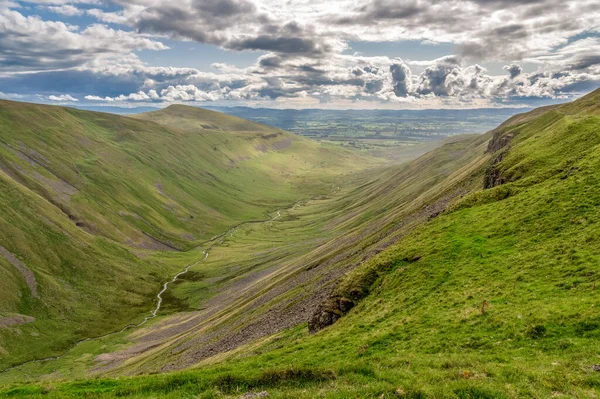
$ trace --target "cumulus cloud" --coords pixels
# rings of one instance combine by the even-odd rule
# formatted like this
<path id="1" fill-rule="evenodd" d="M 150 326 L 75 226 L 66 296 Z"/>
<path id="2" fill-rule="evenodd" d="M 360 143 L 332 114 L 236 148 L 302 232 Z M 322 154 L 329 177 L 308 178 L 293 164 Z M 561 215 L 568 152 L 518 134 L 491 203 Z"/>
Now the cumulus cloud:
<path id="1" fill-rule="evenodd" d="M 433 61 L 421 73 L 415 74 L 406 62 L 397 58 L 348 56 L 334 57 L 328 62 L 311 63 L 306 60 L 287 60 L 275 62 L 276 67 L 271 67 L 270 56 L 258 58 L 256 65 L 243 69 L 222 66 L 227 74 L 207 74 L 199 71 L 182 75 L 172 73 L 169 78 L 163 75 L 157 80 L 147 78 L 143 84 L 146 88 L 133 93 L 102 97 L 89 94 L 85 98 L 92 101 L 177 102 L 252 101 L 281 101 L 287 99 L 311 99 L 320 103 L 342 101 L 400 102 L 407 103 L 420 102 L 440 105 L 440 100 L 447 106 L 470 102 L 490 105 L 509 102 L 515 99 L 552 99 L 561 98 L 574 91 L 585 91 L 600 83 L 600 75 L 565 72 L 544 72 L 524 73 L 518 65 L 512 64 L 505 67 L 507 74 L 496 76 L 478 64 L 464 65 L 459 56 L 447 56 Z M 149 76 L 151 69 L 143 75 Z"/>
<path id="2" fill-rule="evenodd" d="M 65 5 L 57 6 L 41 6 L 40 8 L 45 10 L 51 12 L 67 16 L 76 16 L 83 15 L 84 11 L 76 7 L 69 4 L 63 4 Z"/>
<path id="3" fill-rule="evenodd" d="M 127 95 L 122 94 L 118 96 L 114 97 L 108 97 L 110 96 L 102 97 L 94 95 L 86 95 L 84 99 L 91 101 L 100 101 L 111 102 L 118 101 L 116 102 L 133 101 L 146 101 L 155 100 L 159 99 L 159 98 L 155 90 L 149 90 L 148 93 L 141 91 Z"/>
<path id="4" fill-rule="evenodd" d="M 123 12 L 106 12 L 100 9 L 96 8 L 92 8 L 85 11 L 86 14 L 95 18 L 101 22 L 106 23 L 126 25 L 128 18 Z"/>
<path id="5" fill-rule="evenodd" d="M 215 101 L 223 98 L 224 91 L 217 90 L 209 91 L 205 91 L 192 84 L 184 85 L 168 86 L 158 92 L 152 88 L 146 92 L 140 91 L 126 95 L 123 94 L 115 97 L 102 97 L 94 95 L 86 95 L 85 99 L 90 101 L 109 102 L 129 102 L 127 101 L 140 102 L 160 101 L 169 102 L 183 102 L 192 101 L 196 102 L 211 101 Z"/>
<path id="6" fill-rule="evenodd" d="M 448 56 L 439 60 L 433 65 L 426 68 L 424 72 L 420 75 L 417 93 L 423 95 L 432 94 L 438 96 L 448 96 L 450 86 L 448 83 L 448 76 L 455 80 L 460 76 L 459 59 L 455 56 Z"/>
<path id="7" fill-rule="evenodd" d="M 393 82 L 393 88 L 394 94 L 398 97 L 407 97 L 409 90 L 408 85 L 410 81 L 410 75 L 411 73 L 409 68 L 401 59 L 393 61 L 395 62 L 390 65 L 390 71 Z"/>
<path id="8" fill-rule="evenodd" d="M 31 0 L 32 9 L 50 11 L 58 17 L 92 16 L 100 23 L 79 27 L 26 14 L 13 4 L 0 9 L 0 86 L 5 91 L 59 98 L 64 92 L 87 101 L 120 102 L 290 101 L 294 99 L 316 103 L 355 102 L 390 103 L 448 105 L 472 102 L 491 104 L 529 98 L 558 98 L 594 88 L 600 80 L 600 15 L 596 0 L 493 0 L 378 0 L 298 1 L 282 3 L 278 0 L 111 0 L 110 7 L 97 0 Z M 232 52 L 256 52 L 256 63 L 240 68 L 233 62 L 212 64 L 213 73 L 192 68 L 162 67 L 146 65 L 138 50 L 168 50 L 162 41 L 167 38 L 212 44 Z M 354 41 L 383 43 L 410 40 L 416 45 L 444 43 L 457 54 L 429 60 L 412 60 L 410 51 L 400 59 L 384 56 L 363 56 L 350 50 Z M 497 69 L 499 65 L 507 65 L 497 74 L 490 73 L 484 66 Z"/>
<path id="9" fill-rule="evenodd" d="M 512 79 L 513 79 L 520 75 L 522 72 L 522 68 L 520 65 L 516 64 L 512 63 L 514 64 L 507 65 L 502 68 L 509 72 L 511 80 Z"/>
<path id="10" fill-rule="evenodd" d="M 8 93 L 0 92 L 0 99 L 13 100 L 23 100 L 27 97 L 26 96 L 21 94 L 15 93 Z"/>
<path id="11" fill-rule="evenodd" d="M 36 16 L 25 16 L 14 10 L 0 10 L 0 70 L 14 71 L 60 69 L 71 68 L 88 64 L 98 65 L 104 61 L 110 63 L 116 56 L 122 59 L 128 57 L 135 58 L 133 50 L 164 50 L 169 48 L 162 43 L 127 31 L 113 29 L 103 25 L 93 24 L 81 30 L 76 26 L 57 21 L 45 21 Z"/>
<path id="12" fill-rule="evenodd" d="M 52 95 L 48 96 L 48 99 L 52 101 L 67 102 L 75 102 L 80 101 L 76 98 L 75 98 L 68 94 L 62 94 L 60 95 Z"/>

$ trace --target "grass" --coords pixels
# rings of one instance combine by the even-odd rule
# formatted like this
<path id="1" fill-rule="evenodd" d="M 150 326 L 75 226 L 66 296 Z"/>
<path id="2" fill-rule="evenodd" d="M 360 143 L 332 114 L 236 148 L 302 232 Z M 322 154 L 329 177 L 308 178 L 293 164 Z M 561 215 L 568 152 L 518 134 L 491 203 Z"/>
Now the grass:
<path id="1" fill-rule="evenodd" d="M 218 307 L 218 313 L 180 335 L 166 338 L 160 348 L 142 352 L 135 356 L 127 356 L 128 362 L 109 371 L 113 376 L 126 372 L 157 372 L 168 362 L 186 362 L 186 358 L 172 359 L 171 351 L 183 342 L 194 341 L 209 333 L 225 334 L 229 331 L 257 324 L 269 310 L 292 311 L 304 308 L 303 304 L 343 273 L 380 245 L 380 236 L 384 230 L 390 231 L 390 237 L 395 236 L 393 215 L 398 218 L 420 208 L 422 199 L 432 194 L 427 188 L 443 178 L 437 176 L 439 170 L 457 169 L 473 161 L 473 148 L 481 147 L 486 139 L 479 137 L 471 137 L 465 141 L 449 143 L 432 154 L 409 165 L 389 167 L 346 175 L 330 187 L 327 195 L 300 202 L 301 206 L 282 212 L 282 217 L 272 223 L 256 223 L 240 226 L 220 244 L 212 249 L 208 260 L 197 265 L 167 291 L 162 314 L 195 310 L 202 312 Z M 140 333 L 129 332 L 81 346 L 58 361 L 31 364 L 14 370 L 1 376 L 4 381 L 13 381 L 22 379 L 84 377 L 95 367 L 95 357 L 104 353 L 125 351 L 145 335 L 152 337 L 158 320 Z M 203 256 L 200 248 L 186 252 L 165 252 L 145 254 L 145 262 L 161 264 L 170 269 L 195 262 Z M 296 280 L 307 270 L 311 270 L 312 278 Z M 165 323 L 178 323 L 178 315 L 165 319 Z M 245 282 L 243 290 L 239 292 L 240 281 Z M 237 292 L 232 297 L 228 292 Z"/>
<path id="2" fill-rule="evenodd" d="M 280 224 L 250 226 L 247 233 L 235 235 L 219 256 L 215 251 L 216 269 L 230 262 L 225 252 L 230 252 L 249 268 L 261 267 L 249 259 L 266 250 L 274 236 L 281 242 L 263 256 L 287 259 L 279 271 L 294 271 L 294 258 L 309 268 L 331 260 L 329 271 L 346 271 L 332 295 L 347 296 L 358 289 L 355 306 L 333 325 L 311 336 L 304 322 L 248 343 L 235 350 L 195 364 L 197 368 L 181 372 L 112 379 L 104 377 L 79 381 L 57 381 L 9 386 L 0 394 L 30 397 L 174 397 L 233 398 L 248 392 L 267 391 L 272 398 L 395 398 L 547 398 L 592 398 L 600 395 L 600 374 L 591 367 L 599 362 L 600 321 L 597 310 L 600 293 L 597 283 L 599 258 L 600 160 L 600 92 L 595 92 L 574 103 L 513 118 L 494 132 L 495 139 L 514 136 L 508 145 L 491 154 L 483 154 L 489 135 L 449 144 L 405 166 L 382 170 L 373 179 L 358 172 L 347 188 L 334 197 L 291 211 Z M 116 375 L 152 371 L 151 364 L 177 360 L 168 341 L 164 349 L 125 365 Z M 192 307 L 205 305 L 207 298 L 194 298 L 186 286 L 200 283 L 211 271 L 199 269 L 196 281 L 182 282 L 175 292 Z M 484 175 L 502 150 L 507 152 L 493 167 L 503 177 L 504 185 L 482 189 Z M 257 298 L 240 296 L 244 303 L 233 302 L 239 313 L 223 312 L 234 317 L 245 317 L 247 305 Z M 314 250 L 304 254 L 309 244 L 297 240 L 304 235 L 324 241 Z M 287 223 L 290 235 L 299 226 L 298 236 L 281 234 Z M 438 213 L 434 205 L 443 200 L 445 211 Z M 298 252 L 289 248 L 294 242 L 301 247 Z M 278 303 L 264 304 L 271 309 Z"/>
<path id="3" fill-rule="evenodd" d="M 137 119 L 59 107 L 2 101 L 0 108 L 0 241 L 5 249 L 33 271 L 40 297 L 32 295 L 18 269 L 4 257 L 0 257 L 0 273 L 3 277 L 0 316 L 5 320 L 15 314 L 31 315 L 36 321 L 0 329 L 0 369 L 29 360 L 58 355 L 79 340 L 117 330 L 133 321 L 139 321 L 155 304 L 155 296 L 163 282 L 185 267 L 191 256 L 177 256 L 178 250 L 191 250 L 232 226 L 245 221 L 268 219 L 267 213 L 303 198 L 327 191 L 337 175 L 375 165 L 378 161 L 346 151 L 321 145 L 266 126 L 211 112 L 199 116 L 196 108 L 188 119 L 177 106 Z"/>

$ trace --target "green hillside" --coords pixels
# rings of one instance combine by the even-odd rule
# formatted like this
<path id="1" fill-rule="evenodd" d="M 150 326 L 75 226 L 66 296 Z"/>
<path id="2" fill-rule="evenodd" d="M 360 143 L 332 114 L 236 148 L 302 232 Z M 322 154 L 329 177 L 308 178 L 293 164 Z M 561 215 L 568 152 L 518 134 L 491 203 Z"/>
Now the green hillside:
<path id="1" fill-rule="evenodd" d="M 185 263 L 165 261 L 173 254 L 194 248 L 231 227 L 244 221 L 269 219 L 268 213 L 289 205 L 300 199 L 328 192 L 336 175 L 376 164 L 373 160 L 336 148 L 329 148 L 282 131 L 213 112 L 174 106 L 154 114 L 141 115 L 139 119 L 59 107 L 0 101 L 0 272 L 3 278 L 0 313 L 0 367 L 59 354 L 79 339 L 101 335 L 142 319 L 156 304 L 156 295 L 163 283 L 185 267 Z M 185 112 L 211 116 L 197 125 L 188 125 Z M 159 124 L 162 119 L 169 119 L 170 127 Z"/>
<path id="2" fill-rule="evenodd" d="M 599 276 L 600 244 L 600 89 L 572 103 L 535 110 L 512 118 L 488 134 L 457 139 L 405 165 L 379 166 L 337 177 L 330 192 L 282 211 L 277 220 L 240 226 L 215 243 L 206 262 L 196 265 L 174 288 L 167 302 L 172 314 L 154 320 L 139 330 L 88 342 L 57 361 L 32 364 L 0 376 L 0 380 L 9 383 L 0 396 L 57 397 L 237 398 L 266 391 L 269 398 L 523 398 L 593 398 L 600 395 L 600 356 Z M 176 108 L 152 115 L 156 122 L 175 126 L 184 134 L 213 121 L 214 115 Z M 147 257 L 167 266 L 197 258 L 200 250 Z"/>

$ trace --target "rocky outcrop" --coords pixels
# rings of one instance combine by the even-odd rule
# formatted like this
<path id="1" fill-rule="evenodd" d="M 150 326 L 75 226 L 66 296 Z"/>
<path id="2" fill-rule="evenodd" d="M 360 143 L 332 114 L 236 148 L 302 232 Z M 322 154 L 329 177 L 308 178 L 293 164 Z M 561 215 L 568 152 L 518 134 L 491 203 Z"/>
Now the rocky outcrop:
<path id="1" fill-rule="evenodd" d="M 22 325 L 28 323 L 34 322 L 35 318 L 30 316 L 19 314 L 12 314 L 5 316 L 0 316 L 0 328 L 6 328 L 14 326 Z"/>
<path id="2" fill-rule="evenodd" d="M 503 132 L 505 131 L 499 131 L 495 132 L 492 138 L 489 142 L 485 153 L 493 153 L 498 151 L 504 148 L 511 142 L 515 135 L 514 132 L 508 133 Z"/>
<path id="3" fill-rule="evenodd" d="M 331 297 L 321 304 L 320 304 L 309 320 L 308 325 L 309 333 L 313 334 L 326 327 L 335 323 L 342 315 L 346 313 L 355 306 L 355 302 L 361 299 L 360 297 L 353 300 L 343 297 Z"/>
<path id="4" fill-rule="evenodd" d="M 489 142 L 485 153 L 494 153 L 499 152 L 484 173 L 484 179 L 483 183 L 484 189 L 492 188 L 504 184 L 507 180 L 498 166 L 498 165 L 504 158 L 508 151 L 507 147 L 514 138 L 515 136 L 515 132 L 507 132 L 504 130 L 495 131 Z"/>
<path id="5" fill-rule="evenodd" d="M 483 185 L 484 189 L 492 188 L 506 183 L 507 179 L 498 166 L 498 165 L 506 155 L 508 151 L 505 150 L 497 155 L 492 162 L 485 171 Z"/>

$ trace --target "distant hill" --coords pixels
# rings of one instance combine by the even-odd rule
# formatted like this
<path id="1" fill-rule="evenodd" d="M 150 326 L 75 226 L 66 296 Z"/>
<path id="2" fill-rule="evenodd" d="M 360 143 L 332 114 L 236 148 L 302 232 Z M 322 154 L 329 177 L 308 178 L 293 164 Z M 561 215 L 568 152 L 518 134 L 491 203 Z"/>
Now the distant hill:
<path id="1" fill-rule="evenodd" d="M 131 108 L 115 106 L 101 106 L 85 105 L 71 104 L 70 107 L 76 108 L 84 110 L 98 112 L 111 113 L 121 115 L 128 115 L 156 111 L 162 109 L 159 107 L 133 107 Z"/>
<path id="2" fill-rule="evenodd" d="M 369 137 L 375 135 L 413 141 L 422 141 L 435 140 L 454 135 L 476 133 L 483 133 L 492 129 L 513 115 L 528 111 L 526 108 L 496 108 L 441 110 L 334 110 L 312 109 L 286 109 L 216 106 L 206 105 L 201 108 L 212 110 L 268 125 L 306 136 L 319 138 L 336 137 Z M 72 105 L 77 108 L 93 111 L 127 115 L 156 111 L 161 109 L 156 107 L 133 107 Z"/>
<path id="3" fill-rule="evenodd" d="M 417 141 L 434 140 L 454 135 L 476 133 L 483 133 L 494 128 L 508 118 L 516 114 L 528 111 L 522 108 L 502 108 L 441 110 L 366 110 L 276 109 L 241 107 L 208 107 L 207 108 L 277 127 L 302 135 L 322 138 L 361 137 L 394 138 L 398 140 Z"/>

